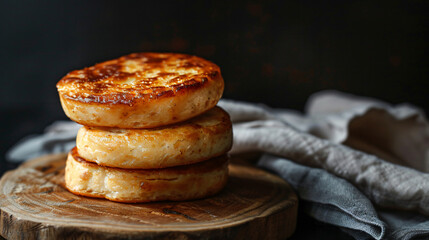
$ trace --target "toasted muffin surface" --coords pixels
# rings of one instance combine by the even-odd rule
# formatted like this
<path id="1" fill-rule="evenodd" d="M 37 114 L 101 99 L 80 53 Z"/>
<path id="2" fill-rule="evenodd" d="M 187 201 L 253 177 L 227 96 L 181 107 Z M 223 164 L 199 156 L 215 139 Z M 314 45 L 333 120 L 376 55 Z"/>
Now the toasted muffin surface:
<path id="1" fill-rule="evenodd" d="M 164 96 L 173 94 L 183 89 L 200 87 L 207 81 L 216 78 L 220 73 L 219 67 L 212 63 L 199 57 L 182 54 L 164 53 L 134 53 L 117 59 L 108 61 L 80 70 L 76 70 L 69 73 L 59 81 L 57 85 L 58 89 L 66 98 L 84 102 L 105 103 L 132 105 L 141 100 L 150 101 Z"/>
<path id="2" fill-rule="evenodd" d="M 212 195 L 218 192 L 223 188 L 227 181 L 228 173 L 228 157 L 225 155 L 195 164 L 168 168 L 147 170 L 125 169 L 100 166 L 94 163 L 89 162 L 79 156 L 75 147 L 69 154 L 66 164 L 65 175 L 65 179 L 66 187 L 72 192 L 79 195 L 101 198 L 105 198 L 113 201 L 124 202 L 144 202 L 169 200 L 178 201 L 201 198 Z"/>
<path id="3" fill-rule="evenodd" d="M 76 139 L 76 143 L 79 155 L 88 161 L 95 162 L 100 165 L 113 167 L 126 168 L 138 168 L 142 169 L 161 168 L 190 164 L 203 161 L 224 154 L 229 151 L 232 145 L 232 125 L 228 114 L 218 106 L 203 114 L 184 122 L 163 127 L 151 129 L 123 129 L 111 128 L 89 127 L 84 126 L 79 131 Z"/>
<path id="4" fill-rule="evenodd" d="M 197 115 L 215 106 L 222 95 L 224 87 L 224 83 L 218 66 L 213 63 L 198 57 L 183 54 L 167 53 L 135 53 L 98 64 L 91 67 L 70 72 L 57 83 L 57 87 L 62 105 L 65 112 L 71 119 L 84 125 L 91 126 L 130 128 L 147 128 L 165 125 L 185 120 Z"/>

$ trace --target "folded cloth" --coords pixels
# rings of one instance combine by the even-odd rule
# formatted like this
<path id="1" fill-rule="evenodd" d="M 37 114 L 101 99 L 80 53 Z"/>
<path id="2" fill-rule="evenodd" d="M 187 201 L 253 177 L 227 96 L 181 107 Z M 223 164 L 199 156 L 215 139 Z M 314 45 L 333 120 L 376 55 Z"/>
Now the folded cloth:
<path id="1" fill-rule="evenodd" d="M 219 105 L 229 112 L 233 121 L 234 139 L 232 153 L 259 151 L 266 153 L 259 161 L 259 165 L 280 175 L 294 187 L 302 201 L 301 205 L 308 214 L 318 220 L 337 226 L 357 239 L 408 239 L 429 236 L 429 175 L 425 172 L 429 171 L 429 127 L 422 112 L 413 106 L 403 105 L 394 107 L 377 100 L 353 96 L 337 92 L 330 91 L 314 94 L 307 103 L 307 114 L 303 115 L 293 111 L 282 109 L 273 109 L 266 106 L 221 99 Z M 79 126 L 75 123 L 61 122 L 41 136 L 34 136 L 12 148 L 7 155 L 8 161 L 18 161 L 56 150 L 66 150 L 74 144 L 74 137 Z M 413 212 L 386 210 L 387 209 L 413 209 Z"/>
<path id="2" fill-rule="evenodd" d="M 423 113 L 413 106 L 405 105 L 394 107 L 380 101 L 331 91 L 314 94 L 307 103 L 307 114 L 304 116 L 292 111 L 270 108 L 265 106 L 224 100 L 218 104 L 229 112 L 234 122 L 234 144 L 233 153 L 239 153 L 258 150 L 266 153 L 259 162 L 260 166 L 275 172 L 292 184 L 304 202 L 304 208 L 309 215 L 321 221 L 338 226 L 357 239 L 408 239 L 429 237 L 429 208 L 429 175 L 425 173 L 428 169 L 429 127 Z M 425 214 L 398 214 L 380 207 L 399 209 L 412 209 Z M 375 203 L 379 210 L 375 211 L 371 202 Z"/>
<path id="3" fill-rule="evenodd" d="M 427 156 L 429 148 L 429 127 L 422 113 L 417 108 L 407 107 L 393 108 L 375 102 L 368 104 L 369 100 L 365 99 L 366 104 L 357 105 L 358 99 L 349 95 L 330 92 L 324 92 L 312 97 L 308 109 L 313 109 L 308 118 L 290 112 L 278 110 L 272 110 L 266 107 L 228 101 L 223 101 L 219 104 L 230 113 L 233 121 L 241 121 L 234 125 L 234 146 L 233 153 L 238 153 L 255 150 L 261 151 L 281 156 L 307 166 L 322 168 L 335 175 L 344 178 L 353 184 L 366 194 L 371 200 L 380 206 L 404 209 L 413 209 L 429 215 L 429 174 L 423 172 L 428 161 Z M 375 155 L 368 154 L 337 143 L 357 138 L 365 140 L 364 136 L 368 138 L 368 142 L 383 146 L 386 151 L 379 150 L 384 155 L 395 154 L 397 161 L 405 165 L 421 167 L 419 171 L 410 167 L 405 167 L 383 160 Z M 333 110 L 335 104 L 345 106 L 347 102 L 354 103 L 354 108 L 343 107 L 344 111 L 328 115 L 315 115 L 317 98 L 327 102 L 318 106 L 328 106 Z M 382 116 L 388 114 L 391 118 L 380 118 L 380 122 L 364 124 L 368 114 L 372 119 L 377 112 Z M 408 126 L 408 132 L 401 128 L 404 136 L 394 134 L 396 128 L 387 128 L 395 125 Z M 407 150 L 412 157 L 400 158 Z M 250 119 L 252 110 L 257 113 L 255 119 Z M 354 133 L 356 127 L 358 136 L 350 135 L 344 132 Z M 362 133 L 367 129 L 372 131 L 366 135 Z M 392 139 L 385 139 L 386 131 Z M 319 133 L 319 138 L 308 133 Z M 382 140 L 389 141 L 389 145 L 383 144 Z M 402 142 L 406 145 L 407 149 L 403 149 Z M 402 121 L 408 124 L 393 123 Z M 400 150 L 389 148 L 389 146 L 396 147 Z M 329 135 L 326 129 L 332 129 Z M 328 138 L 322 140 L 321 135 Z M 354 131 L 347 131 L 350 127 Z"/>
<path id="4" fill-rule="evenodd" d="M 310 216 L 320 221 L 338 226 L 342 228 L 357 239 L 368 239 L 368 236 L 374 239 L 382 239 L 386 231 L 386 224 L 379 219 L 376 211 L 368 198 L 365 197 L 360 191 L 347 181 L 326 172 L 325 170 L 304 166 L 276 156 L 265 154 L 259 162 L 259 165 L 269 169 L 278 174 L 291 184 L 299 195 L 301 208 L 305 210 Z"/>

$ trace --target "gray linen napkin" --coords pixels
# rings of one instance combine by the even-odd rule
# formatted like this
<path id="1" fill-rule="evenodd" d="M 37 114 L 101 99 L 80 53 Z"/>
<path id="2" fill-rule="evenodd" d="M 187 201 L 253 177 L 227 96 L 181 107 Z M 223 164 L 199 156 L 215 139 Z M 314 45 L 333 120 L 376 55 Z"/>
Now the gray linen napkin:
<path id="1" fill-rule="evenodd" d="M 229 112 L 234 123 L 234 145 L 231 153 L 242 153 L 252 151 L 261 151 L 266 153 L 259 162 L 260 166 L 275 172 L 292 184 L 303 202 L 305 211 L 314 218 L 340 227 L 357 239 L 411 239 L 429 235 L 429 218 L 416 212 L 429 215 L 429 175 L 425 172 L 429 170 L 429 127 L 421 111 L 414 107 L 405 105 L 394 107 L 380 101 L 329 91 L 313 95 L 308 102 L 306 115 L 283 109 L 272 109 L 265 106 L 227 100 L 220 100 L 219 105 Z M 73 146 L 78 125 L 70 122 L 63 122 L 47 130 L 47 134 L 27 138 L 9 151 L 6 158 L 10 161 L 21 161 L 47 152 L 67 150 Z M 385 210 L 385 207 L 399 209 L 412 209 L 417 211 L 412 212 Z"/>
<path id="2" fill-rule="evenodd" d="M 304 166 L 282 158 L 267 154 L 259 160 L 259 165 L 269 169 L 281 176 L 292 185 L 299 195 L 301 208 L 312 217 L 322 222 L 332 224 L 341 228 L 357 239 L 381 239 L 385 234 L 387 225 L 379 219 L 376 211 L 368 198 L 367 198 L 351 184 L 345 180 L 328 173 L 324 170 Z"/>
<path id="3" fill-rule="evenodd" d="M 413 212 L 393 212 L 380 207 L 400 209 L 413 209 L 429 215 L 429 176 L 426 172 L 428 164 L 429 137 L 428 124 L 422 112 L 415 107 L 404 105 L 392 107 L 385 103 L 373 99 L 363 98 L 337 92 L 328 91 L 313 95 L 308 102 L 306 116 L 284 109 L 271 109 L 265 106 L 231 101 L 223 101 L 218 104 L 231 114 L 234 123 L 234 143 L 233 154 L 256 150 L 268 153 L 258 162 L 260 166 L 275 172 L 291 183 L 304 203 L 304 209 L 311 216 L 321 221 L 338 226 L 357 239 L 404 239 L 429 238 L 429 217 Z M 380 209 L 375 211 L 372 202 Z M 343 144 L 352 145 L 354 149 Z"/>

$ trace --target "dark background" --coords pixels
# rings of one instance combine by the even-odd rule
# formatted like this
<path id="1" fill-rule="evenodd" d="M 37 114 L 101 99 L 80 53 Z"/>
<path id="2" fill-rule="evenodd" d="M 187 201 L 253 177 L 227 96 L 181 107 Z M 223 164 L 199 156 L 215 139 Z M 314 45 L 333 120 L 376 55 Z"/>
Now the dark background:
<path id="1" fill-rule="evenodd" d="M 0 156 L 19 139 L 29 134 L 42 132 L 43 128 L 54 121 L 66 118 L 60 106 L 55 84 L 67 72 L 133 52 L 146 51 L 165 51 L 180 52 L 198 55 L 213 61 L 221 67 L 226 84 L 224 97 L 254 102 L 261 102 L 272 106 L 302 110 L 309 95 L 319 90 L 334 89 L 377 98 L 393 103 L 409 102 L 429 111 L 427 92 L 429 72 L 428 63 L 428 1 L 273 1 L 210 1 L 176 1 L 169 3 L 158 1 L 35 1 L 15 0 L 0 2 L 0 95 L 1 133 Z"/>
<path id="2" fill-rule="evenodd" d="M 333 89 L 378 98 L 394 104 L 408 102 L 419 106 L 427 112 L 429 108 L 427 93 L 428 85 L 428 4 L 425 0 L 396 1 L 229 1 L 176 1 L 169 3 L 158 1 L 36 1 L 15 0 L 0 2 L 0 113 L 1 119 L 0 170 L 13 167 L 4 162 L 4 152 L 25 135 L 42 132 L 45 127 L 54 121 L 66 118 L 60 106 L 55 84 L 67 72 L 133 52 L 146 51 L 180 52 L 198 55 L 213 61 L 221 67 L 226 84 L 224 97 L 233 99 L 264 103 L 271 106 L 302 110 L 309 95 L 320 90 Z"/>

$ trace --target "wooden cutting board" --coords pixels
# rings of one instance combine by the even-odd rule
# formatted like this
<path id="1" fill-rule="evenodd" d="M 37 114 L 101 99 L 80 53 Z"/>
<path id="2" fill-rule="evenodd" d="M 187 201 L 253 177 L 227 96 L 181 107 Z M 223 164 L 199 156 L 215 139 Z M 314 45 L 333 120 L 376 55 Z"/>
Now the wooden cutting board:
<path id="1" fill-rule="evenodd" d="M 64 171 L 66 155 L 48 155 L 25 163 L 15 170 L 5 173 L 0 182 L 0 234 L 7 239 L 198 239 L 285 239 L 294 232 L 296 223 L 298 199 L 289 185 L 278 177 L 246 164 L 230 163 L 230 177 L 227 185 L 221 193 L 212 197 L 199 200 L 180 202 L 164 202 L 137 204 L 128 204 L 112 202 L 107 200 L 81 197 L 68 192 L 64 187 Z"/>

